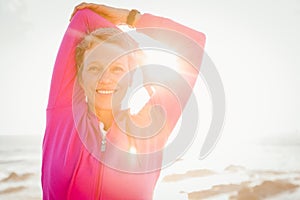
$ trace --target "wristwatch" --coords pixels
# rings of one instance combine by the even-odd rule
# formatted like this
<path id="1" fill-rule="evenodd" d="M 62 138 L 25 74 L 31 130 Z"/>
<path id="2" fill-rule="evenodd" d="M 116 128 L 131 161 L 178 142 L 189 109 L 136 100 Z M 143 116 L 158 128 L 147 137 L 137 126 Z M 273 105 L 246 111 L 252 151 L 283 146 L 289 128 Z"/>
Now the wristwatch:
<path id="1" fill-rule="evenodd" d="M 127 19 L 126 24 L 130 26 L 131 27 L 133 27 L 133 22 L 134 24 L 136 14 L 140 14 L 140 12 L 138 10 L 134 9 L 132 9 L 129 13 L 127 17 Z"/>

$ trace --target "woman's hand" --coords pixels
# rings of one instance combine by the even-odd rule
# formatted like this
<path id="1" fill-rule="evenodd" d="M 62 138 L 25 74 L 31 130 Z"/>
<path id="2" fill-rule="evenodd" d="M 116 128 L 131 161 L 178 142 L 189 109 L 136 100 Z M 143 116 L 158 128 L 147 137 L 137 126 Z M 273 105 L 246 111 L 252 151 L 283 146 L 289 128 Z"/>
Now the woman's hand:
<path id="1" fill-rule="evenodd" d="M 71 16 L 70 21 L 72 18 L 78 10 L 82 9 L 87 8 L 93 11 L 107 20 L 116 25 L 126 24 L 127 18 L 128 15 L 130 11 L 126 9 L 117 8 L 111 7 L 104 5 L 91 3 L 87 3 L 83 2 L 75 7 Z"/>

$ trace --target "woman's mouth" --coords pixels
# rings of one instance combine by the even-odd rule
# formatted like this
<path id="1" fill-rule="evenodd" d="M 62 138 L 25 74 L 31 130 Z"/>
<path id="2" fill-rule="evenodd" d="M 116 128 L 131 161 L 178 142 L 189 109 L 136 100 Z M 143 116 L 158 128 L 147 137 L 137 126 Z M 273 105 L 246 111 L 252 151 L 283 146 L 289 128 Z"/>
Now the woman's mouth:
<path id="1" fill-rule="evenodd" d="M 98 94 L 107 95 L 113 94 L 115 91 L 115 90 L 101 89 L 97 89 L 96 91 Z"/>

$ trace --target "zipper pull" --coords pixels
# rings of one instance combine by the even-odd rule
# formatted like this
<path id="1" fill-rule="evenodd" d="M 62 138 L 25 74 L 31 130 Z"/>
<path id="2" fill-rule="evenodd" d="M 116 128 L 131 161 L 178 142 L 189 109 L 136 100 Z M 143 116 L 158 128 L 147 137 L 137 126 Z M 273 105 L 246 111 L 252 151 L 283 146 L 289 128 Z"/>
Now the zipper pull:
<path id="1" fill-rule="evenodd" d="M 105 152 L 106 148 L 106 138 L 104 138 L 106 137 L 102 138 L 101 145 L 101 152 Z"/>
<path id="2" fill-rule="evenodd" d="M 101 152 L 105 152 L 106 148 L 106 137 L 107 131 L 104 130 L 104 125 L 101 121 L 99 124 L 100 131 L 102 135 L 101 148 Z"/>

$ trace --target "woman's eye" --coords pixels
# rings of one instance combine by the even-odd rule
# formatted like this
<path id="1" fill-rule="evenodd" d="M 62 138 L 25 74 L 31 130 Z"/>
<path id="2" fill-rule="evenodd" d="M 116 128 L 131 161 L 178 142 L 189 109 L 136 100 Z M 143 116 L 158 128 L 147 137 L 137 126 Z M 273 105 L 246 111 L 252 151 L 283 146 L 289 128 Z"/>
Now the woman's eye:
<path id="1" fill-rule="evenodd" d="M 101 68 L 97 66 L 90 66 L 88 69 L 88 71 L 93 72 L 100 72 L 101 70 Z"/>
<path id="2" fill-rule="evenodd" d="M 112 69 L 112 72 L 116 73 L 123 72 L 124 72 L 124 69 L 122 67 L 118 66 L 114 66 Z"/>

